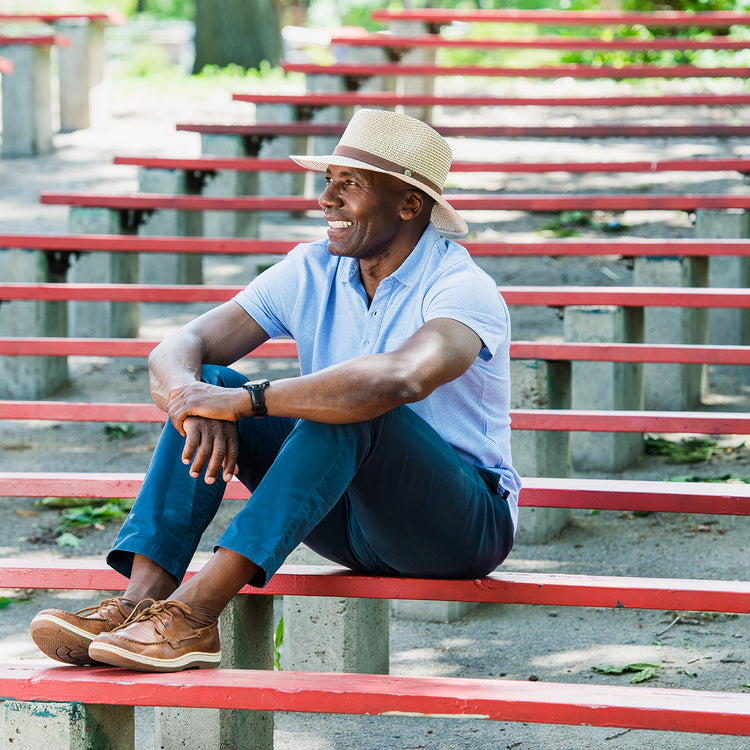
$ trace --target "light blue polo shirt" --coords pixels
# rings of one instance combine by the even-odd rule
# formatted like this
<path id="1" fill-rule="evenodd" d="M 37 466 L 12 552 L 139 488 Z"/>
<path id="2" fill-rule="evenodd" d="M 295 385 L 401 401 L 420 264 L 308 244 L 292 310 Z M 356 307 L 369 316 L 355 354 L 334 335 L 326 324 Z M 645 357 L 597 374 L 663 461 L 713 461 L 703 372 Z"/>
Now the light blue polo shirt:
<path id="1" fill-rule="evenodd" d="M 422 401 L 407 405 L 424 419 L 467 460 L 498 475 L 500 493 L 506 489 L 515 527 L 520 479 L 512 467 L 510 441 L 509 312 L 493 280 L 475 264 L 464 247 L 441 236 L 430 224 L 413 251 L 397 270 L 381 282 L 369 307 L 357 260 L 328 254 L 327 239 L 296 246 L 284 259 L 261 274 L 233 299 L 272 337 L 291 337 L 297 344 L 301 373 L 308 374 L 359 356 L 393 351 L 428 320 L 439 318 L 455 319 L 475 331 L 484 345 L 473 365 L 462 376 L 440 387 Z"/>

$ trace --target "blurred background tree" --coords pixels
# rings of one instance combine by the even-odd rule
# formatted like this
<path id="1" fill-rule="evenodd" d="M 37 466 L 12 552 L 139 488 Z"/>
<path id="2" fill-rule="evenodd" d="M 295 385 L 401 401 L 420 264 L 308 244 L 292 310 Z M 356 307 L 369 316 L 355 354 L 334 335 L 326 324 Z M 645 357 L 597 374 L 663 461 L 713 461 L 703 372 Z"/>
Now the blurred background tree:
<path id="1" fill-rule="evenodd" d="M 262 60 L 266 60 L 272 65 L 278 65 L 282 55 L 282 47 L 279 10 L 275 0 L 195 0 L 195 60 L 193 72 L 198 73 L 207 65 L 217 65 L 221 67 L 231 64 L 236 64 L 247 69 L 259 67 Z"/>

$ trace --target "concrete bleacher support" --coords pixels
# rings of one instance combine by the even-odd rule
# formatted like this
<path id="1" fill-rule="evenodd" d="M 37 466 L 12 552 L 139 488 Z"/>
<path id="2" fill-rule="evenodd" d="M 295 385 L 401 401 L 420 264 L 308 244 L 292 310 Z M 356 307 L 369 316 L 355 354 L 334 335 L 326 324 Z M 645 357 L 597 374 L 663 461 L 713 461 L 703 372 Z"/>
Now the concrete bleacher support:
<path id="1" fill-rule="evenodd" d="M 361 673 L 389 674 L 389 601 L 380 599 L 285 596 L 283 600 L 284 636 L 281 662 L 283 670 L 294 671 L 350 672 Z M 301 544 L 286 561 L 291 564 L 328 565 L 334 564 Z"/>
<path id="2" fill-rule="evenodd" d="M 699 209 L 696 213 L 695 234 L 698 239 L 750 239 L 750 212 L 739 210 L 711 210 Z M 750 345 L 750 311 L 732 309 L 720 310 L 710 310 L 710 343 L 718 345 Z M 750 287 L 750 257 L 712 257 L 709 262 L 709 285 L 713 288 L 733 287 L 746 288 Z"/>
<path id="3" fill-rule="evenodd" d="M 0 56 L 12 60 L 15 69 L 13 74 L 2 78 L 2 148 L 0 152 L 3 158 L 31 157 L 51 152 L 53 147 L 52 133 L 50 45 L 21 44 L 0 47 Z"/>
<path id="4" fill-rule="evenodd" d="M 574 362 L 572 368 L 572 385 L 571 408 L 576 409 L 641 410 L 644 406 L 644 368 L 642 363 L 588 362 Z M 638 343 L 643 341 L 644 323 L 644 308 L 626 308 L 614 306 L 574 306 L 566 308 L 564 322 L 564 337 L 567 342 L 585 342 Z M 614 472 L 623 470 L 640 457 L 643 451 L 643 436 L 638 433 L 574 433 L 571 438 L 573 470 L 588 472 Z"/>
<path id="5" fill-rule="evenodd" d="M 105 57 L 104 24 L 90 22 L 86 19 L 64 18 L 56 21 L 56 27 L 63 36 L 70 40 L 70 45 L 60 48 L 58 54 L 60 97 L 60 131 L 67 132 L 88 128 L 95 119 L 95 114 L 103 105 L 103 89 Z"/>
<path id="6" fill-rule="evenodd" d="M 202 708 L 156 708 L 155 746 L 163 750 L 176 750 L 186 748 L 235 748 L 246 747 L 255 750 L 272 750 L 274 722 L 273 712 Z M 220 617 L 220 636 L 222 647 L 221 669 L 273 669 L 273 596 L 236 596 Z"/>
<path id="7" fill-rule="evenodd" d="M 701 403 L 707 389 L 707 369 L 705 365 L 663 365 L 650 363 L 645 366 L 645 391 L 644 404 L 646 409 L 663 410 L 691 410 Z M 677 308 L 652 307 L 645 310 L 644 342 L 650 343 L 708 344 L 708 311 L 704 308 L 681 307 Z M 675 257 L 671 258 L 637 258 L 635 265 L 633 282 L 635 286 L 691 287 L 705 287 L 708 281 L 708 258 Z"/>
<path id="8" fill-rule="evenodd" d="M 245 237 L 252 238 L 259 237 L 259 212 L 250 212 L 206 211 L 203 215 L 203 235 L 210 237 Z M 260 195 L 260 178 L 257 172 L 244 172 L 237 170 L 225 170 L 207 178 L 201 191 L 204 196 Z M 237 136 L 217 134 L 201 134 L 201 151 L 203 156 L 243 157 L 247 155 L 243 139 Z"/>
<path id="9" fill-rule="evenodd" d="M 67 357 L 33 357 L 7 356 L 0 358 L 0 398 L 9 399 L 36 400 L 47 396 L 68 382 Z M 22 301 L 21 300 L 0 302 L 0 336 L 67 336 L 67 307 L 65 302 Z M 49 282 L 64 281 L 64 273 L 55 268 L 50 255 L 38 251 L 13 249 L 1 249 L 0 254 L 0 266 L 3 270 L 3 280 L 10 282 Z"/>
<path id="10" fill-rule="evenodd" d="M 139 307 L 137 303 L 113 302 L 75 302 L 68 303 L 68 335 L 75 337 L 134 337 L 138 335 L 139 323 Z M 88 253 L 72 261 L 67 280 L 76 283 L 137 283 L 139 262 L 138 253 Z M 124 226 L 124 217 L 116 210 L 72 207 L 69 213 L 68 227 L 71 234 L 130 234 L 134 233 L 134 227 Z"/>
<path id="11" fill-rule="evenodd" d="M 143 253 L 139 259 L 139 278 L 141 283 L 188 284 L 202 284 L 202 256 L 197 254 L 163 253 Z M 144 236 L 200 236 L 203 232 L 203 214 L 197 211 L 185 212 L 170 210 L 161 210 L 150 214 L 138 227 L 138 234 Z M 186 170 L 139 169 L 139 190 L 146 193 L 189 194 L 196 192 Z"/>
<path id="12" fill-rule="evenodd" d="M 133 750 L 135 734 L 134 706 L 85 705 L 78 703 L 59 703 L 4 700 L 2 704 L 2 730 L 0 736 L 5 746 L 27 750 L 35 750 L 39 748 L 53 748 L 57 750 L 97 750 L 104 747 L 110 750 Z"/>
<path id="13" fill-rule="evenodd" d="M 548 362 L 540 360 L 512 360 L 511 365 L 511 409 L 566 409 L 571 407 L 571 366 L 569 362 Z M 512 449 L 513 465 L 522 476 L 543 476 L 564 477 L 571 475 L 571 438 L 569 432 L 541 430 L 513 430 L 512 435 Z M 543 544 L 556 536 L 570 520 L 570 510 L 563 508 L 531 508 L 520 508 L 516 541 L 527 544 Z"/>

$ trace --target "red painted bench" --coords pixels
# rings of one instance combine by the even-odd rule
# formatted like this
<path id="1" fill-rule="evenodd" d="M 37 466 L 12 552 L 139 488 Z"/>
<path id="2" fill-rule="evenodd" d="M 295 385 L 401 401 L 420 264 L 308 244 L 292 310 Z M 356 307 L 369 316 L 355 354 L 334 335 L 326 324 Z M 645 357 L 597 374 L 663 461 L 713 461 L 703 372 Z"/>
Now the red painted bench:
<path id="1" fill-rule="evenodd" d="M 707 345 L 560 342 L 512 341 L 510 348 L 511 359 L 535 359 L 551 361 L 594 361 L 695 364 L 750 365 L 750 347 Z M 47 337 L 0 337 L 0 356 L 65 356 L 146 357 L 159 342 L 155 340 L 140 339 Z M 297 351 L 293 341 L 274 340 L 265 343 L 247 356 L 253 358 L 297 358 Z"/>
<path id="2" fill-rule="evenodd" d="M 4 35 L 0 34 L 0 47 L 27 46 L 43 47 L 62 46 L 66 46 L 70 43 L 67 38 L 59 34 L 37 35 L 26 35 L 22 36 L 12 35 Z"/>
<path id="3" fill-rule="evenodd" d="M 605 238 L 601 239 L 524 240 L 518 241 L 461 241 L 462 245 L 474 256 L 507 256 L 511 257 L 542 256 L 583 256 L 618 255 L 624 257 L 709 257 L 727 256 L 742 257 L 750 256 L 750 240 L 700 239 L 640 239 Z M 128 235 L 56 235 L 0 234 L 0 248 L 31 249 L 60 253 L 95 252 L 182 253 L 244 255 L 255 254 L 268 255 L 288 253 L 298 242 L 294 240 L 186 237 L 148 237 Z"/>
<path id="4" fill-rule="evenodd" d="M 445 137 L 526 138 L 590 138 L 631 137 L 698 137 L 719 138 L 740 137 L 750 135 L 750 125 L 717 123 L 704 123 L 672 124 L 656 125 L 652 124 L 604 123 L 589 125 L 524 125 L 516 126 L 494 125 L 444 125 L 432 123 L 433 127 Z M 233 135 L 245 139 L 248 153 L 257 153 L 263 141 L 282 136 L 295 136 L 304 137 L 317 135 L 339 137 L 344 131 L 346 123 L 311 122 L 301 118 L 310 116 L 304 107 L 299 107 L 296 122 L 261 122 L 250 124 L 177 123 L 176 130 L 210 135 Z M 417 96 L 409 98 L 420 107 L 434 102 Z M 387 106 L 394 102 L 401 103 L 392 95 Z M 499 102 L 495 98 L 490 104 Z M 527 99 L 526 104 L 534 103 Z"/>
<path id="5" fill-rule="evenodd" d="M 520 507 L 568 508 L 738 515 L 750 515 L 750 486 L 743 484 L 731 484 L 696 482 L 679 483 L 673 482 L 545 477 L 526 477 L 519 501 Z M 54 496 L 93 498 L 135 498 L 144 477 L 138 473 L 115 474 L 111 473 L 39 472 L 0 472 L 0 496 L 28 498 Z M 246 500 L 248 491 L 239 481 L 231 481 L 224 492 L 227 499 Z"/>
<path id="6" fill-rule="evenodd" d="M 438 678 L 252 670 L 198 670 L 172 675 L 127 673 L 120 670 L 4 665 L 0 666 L 0 691 L 11 699 L 42 701 L 72 701 L 81 704 L 178 706 L 346 714 L 392 714 L 414 716 L 452 716 L 491 720 L 664 730 L 747 736 L 750 732 L 750 699 L 747 695 L 716 692 L 475 679 L 442 677 Z"/>
<path id="7" fill-rule="evenodd" d="M 361 32 L 334 33 L 329 41 L 332 46 L 371 47 L 386 49 L 391 54 L 420 48 L 435 49 L 473 49 L 502 50 L 535 49 L 554 50 L 645 51 L 691 51 L 708 49 L 713 50 L 742 50 L 747 48 L 747 41 L 739 39 L 731 39 L 724 36 L 713 36 L 709 38 L 669 37 L 642 38 L 632 37 L 611 38 L 546 36 L 531 36 L 523 38 L 473 37 L 464 36 L 450 37 L 437 34 L 421 34 L 369 33 Z M 401 55 L 393 54 L 396 59 Z"/>
<path id="8" fill-rule="evenodd" d="M 441 106 L 462 109 L 474 107 L 543 106 L 556 107 L 560 106 L 579 107 L 585 106 L 612 107 L 657 106 L 744 106 L 750 103 L 750 94 L 743 93 L 727 94 L 681 94 L 600 96 L 594 101 L 590 97 L 570 96 L 559 97 L 553 96 L 520 97 L 516 96 L 402 94 L 386 92 L 311 92 L 296 94 L 236 93 L 232 99 L 260 105 L 286 105 L 298 108 L 298 120 L 310 119 L 310 115 L 319 109 L 336 106 L 343 107 L 374 107 L 389 108 L 398 106 L 425 107 Z"/>
<path id="9" fill-rule="evenodd" d="M 412 9 L 376 9 L 370 14 L 373 20 L 388 22 L 397 21 L 420 21 L 425 23 L 441 25 L 456 22 L 506 23 L 511 24 L 535 24 L 543 26 L 594 26 L 637 25 L 662 28 L 725 28 L 750 25 L 750 13 L 731 11 L 713 11 L 703 12 L 675 11 L 634 12 L 612 11 L 575 11 L 496 9 L 436 9 L 430 8 Z"/>
<path id="10" fill-rule="evenodd" d="M 616 67 L 610 65 L 592 66 L 577 64 L 567 64 L 527 67 L 416 64 L 400 63 L 336 63 L 326 64 L 283 62 L 281 68 L 287 73 L 301 73 L 307 75 L 322 75 L 339 76 L 345 80 L 349 91 L 356 90 L 361 82 L 371 77 L 430 77 L 449 76 L 510 78 L 514 77 L 533 78 L 549 78 L 570 77 L 576 79 L 608 79 L 613 80 L 655 78 L 747 78 L 750 73 L 748 67 L 717 67 L 707 68 L 684 64 L 666 66 L 630 64 Z M 588 100 L 588 105 L 599 106 L 599 96 Z M 685 94 L 687 100 L 692 95 Z"/>
<path id="11" fill-rule="evenodd" d="M 451 173 L 475 172 L 500 173 L 543 173 L 556 172 L 579 173 L 647 173 L 735 171 L 743 175 L 750 174 L 750 159 L 742 157 L 730 158 L 699 158 L 672 160 L 593 162 L 520 162 L 454 161 L 451 165 Z M 223 170 L 249 172 L 305 172 L 304 168 L 290 159 L 274 158 L 205 156 L 196 158 L 117 156 L 113 160 L 113 164 L 135 166 L 148 169 L 182 170 L 204 174 Z"/>
<path id="12" fill-rule="evenodd" d="M 510 413 L 514 430 L 547 430 L 608 432 L 729 434 L 750 435 L 750 415 L 731 413 L 676 412 L 672 411 L 651 412 L 596 410 L 513 409 Z M 115 403 L 0 400 L 0 419 L 22 419 L 27 420 L 162 423 L 166 420 L 164 412 L 151 403 Z"/>
<path id="13" fill-rule="evenodd" d="M 91 124 L 91 94 L 102 81 L 104 73 L 105 49 L 104 35 L 107 27 L 123 25 L 126 20 L 122 14 L 114 12 L 82 12 L 0 13 L 0 29 L 5 24 L 38 24 L 42 30 L 51 25 L 71 43 L 60 49 L 57 60 L 56 71 L 59 78 L 52 90 L 59 90 L 59 107 L 60 129 L 65 132 L 86 128 Z M 32 147 L 21 146 L 14 154 L 20 156 L 34 155 L 51 149 L 46 147 L 37 151 Z M 22 71 L 27 79 L 32 73 L 28 65 L 16 63 L 17 70 Z M 45 77 L 51 75 L 47 69 Z"/>
<path id="14" fill-rule="evenodd" d="M 125 16 L 116 11 L 103 11 L 105 12 L 81 13 L 52 12 L 28 13 L 0 13 L 0 23 L 19 23 L 38 22 L 46 24 L 55 24 L 61 21 L 87 21 L 91 23 L 100 23 L 110 25 L 123 25 L 126 21 Z"/>
<path id="15" fill-rule="evenodd" d="M 262 596 L 316 596 L 391 599 L 462 601 L 484 603 L 530 604 L 560 606 L 605 607 L 691 611 L 716 611 L 750 615 L 750 581 L 710 581 L 699 579 L 666 579 L 620 576 L 588 576 L 554 573 L 525 573 L 499 570 L 483 578 L 472 580 L 406 578 L 358 574 L 339 566 L 320 565 L 316 566 L 284 565 L 263 590 L 247 586 L 240 591 L 241 595 Z M 74 590 L 120 590 L 126 580 L 101 561 L 88 559 L 54 560 L 0 558 L 0 588 L 20 588 Z M 748 497 L 743 497 L 741 515 L 749 514 Z M 191 566 L 186 577 L 192 576 L 198 568 Z M 237 499 L 247 499 L 247 489 L 242 496 L 237 493 Z"/>
<path id="16" fill-rule="evenodd" d="M 500 289 L 508 305 L 533 305 L 559 307 L 574 305 L 617 305 L 627 307 L 678 307 L 682 306 L 700 308 L 750 308 L 750 290 L 730 288 L 679 287 L 602 287 L 508 286 Z M 0 284 L 0 300 L 29 300 L 54 301 L 62 300 L 136 302 L 225 302 L 245 287 L 238 286 L 155 285 L 123 284 L 69 283 L 64 284 L 11 282 Z"/>
<path id="17" fill-rule="evenodd" d="M 555 212 L 581 209 L 615 211 L 638 210 L 671 210 L 693 212 L 699 209 L 750 209 L 750 194 L 622 194 L 576 193 L 572 194 L 448 194 L 444 196 L 458 211 L 487 210 L 514 210 L 536 212 Z M 89 208 L 106 208 L 121 211 L 153 211 L 162 209 L 190 211 L 224 210 L 231 211 L 277 211 L 300 212 L 321 210 L 317 199 L 300 196 L 240 196 L 226 197 L 137 193 L 110 195 L 88 192 L 65 192 L 41 191 L 40 199 L 41 204 Z"/>

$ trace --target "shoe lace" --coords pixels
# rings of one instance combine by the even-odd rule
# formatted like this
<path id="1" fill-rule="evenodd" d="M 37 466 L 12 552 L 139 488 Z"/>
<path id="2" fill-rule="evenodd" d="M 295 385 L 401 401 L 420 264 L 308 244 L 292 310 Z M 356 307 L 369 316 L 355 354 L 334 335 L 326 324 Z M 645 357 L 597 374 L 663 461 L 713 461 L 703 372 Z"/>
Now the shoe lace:
<path id="1" fill-rule="evenodd" d="M 112 606 L 116 607 L 121 615 L 126 619 L 131 616 L 134 609 L 130 611 L 130 607 L 122 607 L 127 603 L 137 609 L 137 603 L 125 597 L 113 597 L 100 601 L 100 603 L 77 611 L 73 614 L 83 617 L 96 613 L 103 609 L 105 610 Z"/>
<path id="2" fill-rule="evenodd" d="M 192 614 L 192 609 L 187 605 L 176 600 L 161 600 L 143 608 L 138 607 L 131 614 L 121 627 L 143 620 L 152 620 L 158 630 L 158 625 L 162 624 L 166 618 L 175 619 L 176 612 L 183 616 Z"/>

